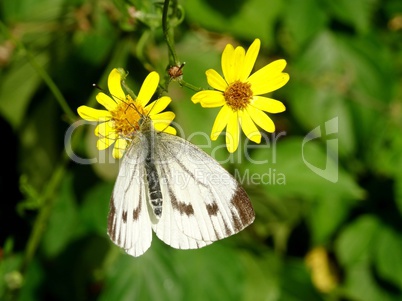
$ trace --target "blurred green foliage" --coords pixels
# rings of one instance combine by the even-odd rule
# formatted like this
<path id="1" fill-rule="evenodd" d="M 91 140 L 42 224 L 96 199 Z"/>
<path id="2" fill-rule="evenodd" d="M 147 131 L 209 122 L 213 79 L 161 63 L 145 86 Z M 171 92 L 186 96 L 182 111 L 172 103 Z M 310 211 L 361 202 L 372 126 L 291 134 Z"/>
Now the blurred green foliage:
<path id="1" fill-rule="evenodd" d="M 149 71 L 157 70 L 166 82 L 169 57 L 161 26 L 163 2 L 148 0 L 19 0 L 1 0 L 0 5 L 0 116 L 3 142 L 1 150 L 3 162 L 0 183 L 3 197 L 0 206 L 0 300 L 298 300 L 402 300 L 402 2 L 398 0 L 307 0 L 303 1 L 243 0 L 226 1 L 198 0 L 179 1 L 180 9 L 171 12 L 170 27 L 174 32 L 175 48 L 179 61 L 185 62 L 184 81 L 207 89 L 205 70 L 209 68 L 220 70 L 220 54 L 227 43 L 248 47 L 255 38 L 261 38 L 262 46 L 256 65 L 257 69 L 278 58 L 286 58 L 291 81 L 272 96 L 286 103 L 287 112 L 273 116 L 278 132 L 259 146 L 252 144 L 251 159 L 266 162 L 258 165 L 246 159 L 244 149 L 230 156 L 223 146 L 223 136 L 203 149 L 218 158 L 235 175 L 253 174 L 264 175 L 269 183 L 243 182 L 256 211 L 256 222 L 239 234 L 199 250 L 184 251 L 172 249 L 155 238 L 149 251 L 139 258 L 132 258 L 111 243 L 106 234 L 108 204 L 118 166 L 111 158 L 109 152 L 96 152 L 92 126 L 78 127 L 67 142 L 78 156 L 107 162 L 84 165 L 71 161 L 65 150 L 65 135 L 72 123 L 78 120 L 75 109 L 83 103 L 94 107 L 97 90 L 91 85 L 95 83 L 106 89 L 106 78 L 112 68 L 121 67 L 130 72 L 128 80 L 131 88 L 136 91 Z M 184 137 L 201 146 L 209 143 L 204 136 L 189 136 L 197 132 L 209 134 L 218 109 L 203 109 L 189 101 L 194 91 L 171 82 L 168 93 Z M 304 143 L 306 135 L 314 129 L 325 131 L 325 123 L 337 117 L 337 132 Z M 307 163 L 337 173 L 337 181 L 332 182 L 312 171 Z"/>

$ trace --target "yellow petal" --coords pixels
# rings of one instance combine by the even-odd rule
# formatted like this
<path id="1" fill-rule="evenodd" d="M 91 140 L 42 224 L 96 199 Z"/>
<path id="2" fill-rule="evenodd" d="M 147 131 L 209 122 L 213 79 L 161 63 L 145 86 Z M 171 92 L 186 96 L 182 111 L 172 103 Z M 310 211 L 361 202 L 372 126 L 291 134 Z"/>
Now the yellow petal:
<path id="1" fill-rule="evenodd" d="M 235 52 L 234 48 L 231 44 L 227 44 L 222 54 L 221 63 L 222 71 L 225 79 L 228 84 L 232 83 L 234 78 L 234 52 Z"/>
<path id="2" fill-rule="evenodd" d="M 227 79 L 228 83 L 231 83 L 235 81 L 240 80 L 241 74 L 242 76 L 242 71 L 244 67 L 245 51 L 245 50 L 243 47 L 239 46 L 237 47 L 236 48 L 234 53 L 233 72 L 233 78 L 231 79 Z"/>
<path id="3" fill-rule="evenodd" d="M 247 109 L 248 114 L 257 125 L 266 131 L 271 133 L 275 131 L 275 125 L 271 119 L 265 113 L 260 110 L 255 108 L 252 106 L 248 106 Z"/>
<path id="4" fill-rule="evenodd" d="M 103 150 L 107 148 L 116 141 L 116 139 L 112 139 L 104 137 L 99 139 L 98 138 L 97 145 L 97 149 L 99 150 Z"/>
<path id="5" fill-rule="evenodd" d="M 229 106 L 225 105 L 224 105 L 221 109 L 216 118 L 211 132 L 211 140 L 216 140 L 219 135 L 226 126 L 228 123 L 230 118 L 233 113 L 233 111 Z"/>
<path id="6" fill-rule="evenodd" d="M 176 135 L 177 132 L 175 128 L 172 127 L 167 124 L 163 123 L 158 123 L 154 124 L 155 131 L 161 132 L 168 133 L 166 134 Z"/>
<path id="7" fill-rule="evenodd" d="M 112 117 L 111 113 L 109 111 L 103 110 L 94 109 L 90 107 L 86 106 L 80 106 L 77 110 L 78 113 L 80 117 L 88 121 L 94 121 L 101 122 L 106 121 L 111 119 Z"/>
<path id="8" fill-rule="evenodd" d="M 145 111 L 149 112 L 151 116 L 152 115 L 157 114 L 164 110 L 170 103 L 171 102 L 171 98 L 167 96 L 164 96 L 154 101 L 145 107 Z"/>
<path id="9" fill-rule="evenodd" d="M 226 82 L 219 73 L 212 69 L 210 69 L 206 71 L 207 80 L 209 85 L 213 88 L 220 91 L 225 91 L 228 85 Z"/>
<path id="10" fill-rule="evenodd" d="M 167 128 L 163 130 L 164 132 L 172 135 L 176 135 L 177 132 L 176 129 L 170 126 L 167 127 Z"/>
<path id="11" fill-rule="evenodd" d="M 256 143 L 260 143 L 261 141 L 261 134 L 249 115 L 248 115 L 247 111 L 239 111 L 239 120 L 243 131 L 247 138 Z"/>
<path id="12" fill-rule="evenodd" d="M 270 113 L 279 113 L 283 112 L 287 109 L 286 108 L 283 103 L 277 100 L 270 98 L 259 96 L 254 96 L 251 105 L 260 110 Z"/>
<path id="13" fill-rule="evenodd" d="M 232 153 L 236 151 L 238 147 L 239 141 L 240 132 L 239 127 L 239 123 L 238 116 L 237 112 L 234 112 L 230 117 L 228 124 L 227 123 L 226 142 L 227 148 L 230 153 Z"/>
<path id="14" fill-rule="evenodd" d="M 200 103 L 202 107 L 210 108 L 217 107 L 224 105 L 226 103 L 225 100 L 223 93 L 219 91 L 208 90 L 204 90 L 204 91 L 197 92 L 191 99 L 194 103 Z"/>
<path id="15" fill-rule="evenodd" d="M 170 111 L 166 112 L 150 116 L 152 120 L 154 129 L 157 131 L 162 132 L 168 133 L 174 135 L 176 135 L 176 129 L 175 129 L 170 126 L 169 126 L 175 117 L 174 113 Z"/>
<path id="16" fill-rule="evenodd" d="M 99 103 L 105 107 L 108 111 L 112 111 L 116 109 L 117 107 L 117 102 L 107 95 L 104 93 L 102 92 L 97 94 L 96 98 L 98 102 Z"/>
<path id="17" fill-rule="evenodd" d="M 122 158 L 125 151 L 127 147 L 128 143 L 128 142 L 126 139 L 120 138 L 118 139 L 117 139 L 115 144 L 114 147 L 113 152 L 112 154 L 114 158 L 118 159 Z"/>
<path id="18" fill-rule="evenodd" d="M 101 123 L 95 128 L 95 135 L 101 137 L 116 138 L 118 134 L 116 132 L 114 126 L 114 122 L 111 120 L 109 120 L 109 121 Z"/>
<path id="19" fill-rule="evenodd" d="M 109 91 L 116 102 L 119 103 L 125 100 L 125 94 L 121 86 L 121 74 L 115 67 L 110 73 L 108 79 L 108 85 Z"/>
<path id="20" fill-rule="evenodd" d="M 281 73 L 286 65 L 286 61 L 282 59 L 281 60 L 277 60 L 267 65 L 261 69 L 252 74 L 247 81 L 251 84 L 251 88 L 254 94 L 255 95 L 259 95 L 271 92 L 276 90 L 280 88 L 286 84 L 289 79 L 289 75 L 286 73 Z"/>
<path id="21" fill-rule="evenodd" d="M 152 119 L 154 126 L 158 123 L 166 123 L 170 124 L 175 117 L 175 115 L 174 113 L 170 111 L 166 111 L 158 114 L 152 115 L 150 115 L 151 120 Z"/>
<path id="22" fill-rule="evenodd" d="M 155 92 L 159 83 L 159 75 L 158 73 L 153 71 L 146 77 L 141 87 L 136 101 L 143 107 L 145 107 L 147 103 L 148 103 Z"/>
<path id="23" fill-rule="evenodd" d="M 259 39 L 255 39 L 253 43 L 251 44 L 246 53 L 242 70 L 241 69 L 239 80 L 243 82 L 246 81 L 250 74 L 253 68 L 259 52 L 260 48 L 260 44 L 261 44 Z"/>

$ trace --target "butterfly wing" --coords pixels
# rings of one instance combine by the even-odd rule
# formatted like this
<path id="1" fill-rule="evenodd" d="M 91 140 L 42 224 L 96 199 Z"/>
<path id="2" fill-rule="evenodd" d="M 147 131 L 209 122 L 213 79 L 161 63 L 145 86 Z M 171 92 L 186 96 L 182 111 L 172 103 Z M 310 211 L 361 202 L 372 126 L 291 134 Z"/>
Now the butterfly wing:
<path id="1" fill-rule="evenodd" d="M 152 239 L 152 230 L 147 200 L 148 192 L 145 179 L 144 158 L 144 143 L 139 134 L 132 142 L 123 157 L 110 202 L 110 209 L 108 217 L 108 234 L 114 243 L 124 249 L 129 254 L 133 256 L 140 256 L 150 247 Z"/>
<path id="2" fill-rule="evenodd" d="M 152 228 L 158 237 L 160 239 L 164 242 L 172 247 L 179 249 L 193 249 L 200 248 L 207 245 L 212 243 L 212 241 L 204 241 L 195 239 L 187 235 L 182 231 L 177 222 L 174 210 L 170 202 L 170 199 L 164 197 L 162 211 L 162 215 L 159 220 L 152 224 Z M 166 196 L 167 190 L 167 186 L 164 184 L 161 185 L 162 194 Z"/>
<path id="3" fill-rule="evenodd" d="M 163 133 L 159 133 L 155 161 L 161 177 L 160 182 L 164 202 L 160 223 L 153 224 L 153 228 L 159 238 L 173 247 L 184 249 L 198 248 L 234 234 L 240 231 L 253 222 L 254 218 L 254 211 L 246 192 L 230 174 L 215 160 L 196 146 L 181 138 Z"/>

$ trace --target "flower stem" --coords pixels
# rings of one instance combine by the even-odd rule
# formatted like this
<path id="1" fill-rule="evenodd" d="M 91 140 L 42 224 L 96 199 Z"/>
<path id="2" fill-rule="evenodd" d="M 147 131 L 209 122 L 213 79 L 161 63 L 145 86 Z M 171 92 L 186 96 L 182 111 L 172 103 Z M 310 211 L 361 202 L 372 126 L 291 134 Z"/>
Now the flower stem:
<path id="1" fill-rule="evenodd" d="M 169 25 L 168 14 L 170 4 L 170 0 L 165 0 L 164 3 L 163 8 L 162 21 L 162 25 L 163 31 L 168 48 L 169 52 L 169 64 L 172 66 L 178 64 L 178 60 L 173 41 L 172 41 L 170 33 L 170 29 Z M 174 0 L 175 5 L 177 6 L 177 1 Z"/>
<path id="2" fill-rule="evenodd" d="M 52 93 L 62 109 L 68 118 L 70 122 L 74 122 L 77 118 L 75 113 L 72 111 L 63 95 L 53 80 L 42 66 L 39 65 L 31 53 L 27 50 L 26 49 L 26 54 L 32 66 L 35 70 L 42 78 Z"/>
<path id="3" fill-rule="evenodd" d="M 183 80 L 180 80 L 178 81 L 181 86 L 188 88 L 196 92 L 204 90 L 202 89 L 204 88 L 197 87 Z"/>
<path id="4" fill-rule="evenodd" d="M 21 273 L 24 274 L 27 268 L 35 255 L 37 249 L 40 243 L 52 210 L 55 198 L 54 194 L 58 187 L 65 173 L 66 169 L 66 165 L 68 161 L 65 157 L 62 161 L 52 175 L 46 188 L 43 194 L 43 198 L 44 202 L 38 214 L 34 223 L 33 228 L 27 243 L 25 255 L 21 267 Z"/>

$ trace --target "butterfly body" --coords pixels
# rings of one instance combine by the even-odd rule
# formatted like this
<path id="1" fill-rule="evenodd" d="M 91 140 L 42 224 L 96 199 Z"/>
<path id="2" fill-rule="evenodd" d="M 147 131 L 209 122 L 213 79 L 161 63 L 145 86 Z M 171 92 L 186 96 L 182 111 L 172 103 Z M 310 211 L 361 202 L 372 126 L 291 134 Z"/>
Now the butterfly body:
<path id="1" fill-rule="evenodd" d="M 159 176 L 154 161 L 154 149 L 155 151 L 154 142 L 156 132 L 152 127 L 151 119 L 147 118 L 144 122 L 147 129 L 146 131 L 143 131 L 147 146 L 146 149 L 147 151 L 145 157 L 145 171 L 148 187 L 148 194 L 150 202 L 154 212 L 155 216 L 159 219 L 162 213 L 163 198 L 159 181 Z"/>

